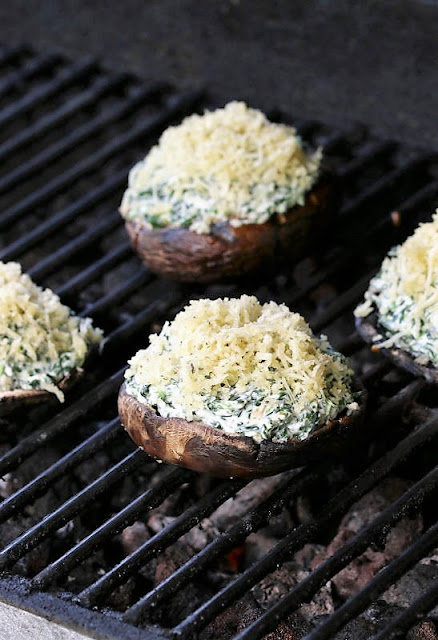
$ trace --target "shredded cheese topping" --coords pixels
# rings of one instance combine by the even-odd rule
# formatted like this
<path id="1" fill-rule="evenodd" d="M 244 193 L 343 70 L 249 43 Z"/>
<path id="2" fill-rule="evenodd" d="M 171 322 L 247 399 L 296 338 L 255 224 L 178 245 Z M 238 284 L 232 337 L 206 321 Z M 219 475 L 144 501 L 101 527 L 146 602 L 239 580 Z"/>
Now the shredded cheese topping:
<path id="1" fill-rule="evenodd" d="M 188 117 L 179 126 L 168 128 L 143 161 L 134 166 L 129 175 L 129 184 L 123 198 L 120 210 L 123 216 L 129 219 L 141 219 L 148 227 L 185 227 L 198 233 L 209 233 L 213 224 L 229 221 L 232 226 L 254 223 L 264 223 L 275 213 L 283 214 L 293 206 L 303 204 L 307 193 L 317 180 L 322 153 L 320 149 L 313 153 L 306 153 L 294 127 L 271 123 L 261 111 L 248 108 L 244 102 L 231 102 L 222 109 Z"/>
<path id="2" fill-rule="evenodd" d="M 161 415 L 175 415 L 190 420 L 203 420 L 226 431 L 250 435 L 257 441 L 268 438 L 282 442 L 293 436 L 305 437 L 312 428 L 337 416 L 344 408 L 357 409 L 351 388 L 352 371 L 348 368 L 342 356 L 331 349 L 326 339 L 316 340 L 303 318 L 286 307 L 272 302 L 261 305 L 255 297 L 245 295 L 238 299 L 194 300 L 170 323 L 165 324 L 161 333 L 150 337 L 150 347 L 138 352 L 130 361 L 126 376 L 128 391 L 137 397 L 157 406 Z"/>
<path id="3" fill-rule="evenodd" d="M 61 303 L 58 296 L 49 289 L 42 289 L 33 283 L 29 276 L 22 273 L 20 264 L 14 262 L 4 263 L 0 262 L 0 393 L 20 389 L 42 389 L 54 394 L 62 403 L 64 396 L 57 384 L 74 370 L 81 367 L 91 345 L 99 342 L 102 338 L 102 330 L 93 328 L 91 319 L 75 317 L 69 308 Z"/>
<path id="4" fill-rule="evenodd" d="M 355 310 L 356 317 L 366 317 L 376 309 L 379 323 L 385 330 L 386 336 L 379 336 L 378 341 L 379 346 L 387 347 L 396 346 L 411 353 L 422 364 L 431 363 L 438 367 L 438 209 L 431 222 L 420 224 L 413 234 L 403 244 L 392 249 L 384 260 L 379 272 L 370 282 L 369 288 L 365 295 L 365 302 Z"/>

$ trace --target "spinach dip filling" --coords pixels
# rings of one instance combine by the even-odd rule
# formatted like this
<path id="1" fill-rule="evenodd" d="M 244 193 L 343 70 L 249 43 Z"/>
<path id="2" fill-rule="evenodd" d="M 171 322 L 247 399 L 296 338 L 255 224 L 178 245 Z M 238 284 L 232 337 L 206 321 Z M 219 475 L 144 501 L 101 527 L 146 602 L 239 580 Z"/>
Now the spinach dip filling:
<path id="1" fill-rule="evenodd" d="M 149 347 L 138 352 L 129 362 L 130 366 L 125 374 L 127 392 L 140 401 L 152 405 L 162 417 L 179 417 L 191 421 L 201 421 L 229 433 L 250 436 L 258 443 L 265 439 L 281 444 L 293 437 L 303 439 L 314 429 L 344 412 L 348 414 L 359 408 L 351 387 L 353 372 L 347 365 L 343 356 L 332 349 L 325 337 L 315 338 L 303 318 L 286 307 L 272 302 L 261 305 L 255 297 L 245 295 L 238 299 L 197 300 L 191 302 L 171 323 L 167 322 L 159 335 L 151 335 Z"/>
<path id="2" fill-rule="evenodd" d="M 24 390 L 38 389 L 53 393 L 62 403 L 64 395 L 57 385 L 73 371 L 81 367 L 91 346 L 100 342 L 102 338 L 101 330 L 93 327 L 91 319 L 74 316 L 69 308 L 61 303 L 58 296 L 49 289 L 43 289 L 34 284 L 28 275 L 22 273 L 20 264 L 14 262 L 4 263 L 0 262 L 0 393 L 19 389 Z"/>
<path id="3" fill-rule="evenodd" d="M 304 204 L 306 194 L 318 180 L 322 152 L 320 148 L 312 153 L 306 151 L 294 128 L 281 124 L 271 123 L 261 111 L 249 108 L 243 102 L 231 102 L 222 109 L 188 117 L 178 126 L 168 128 L 146 157 L 134 166 L 129 175 L 129 182 L 120 207 L 121 215 L 129 220 L 139 220 L 148 228 L 174 227 L 185 228 L 200 234 L 209 234 L 214 224 L 228 222 L 233 226 L 265 222 L 274 214 L 283 214 L 294 206 Z"/>
<path id="4" fill-rule="evenodd" d="M 364 318 L 377 311 L 378 323 L 383 333 L 376 338 L 376 345 L 387 348 L 396 347 L 407 352 L 414 357 L 419 364 L 438 366 L 438 209 L 431 222 L 420 224 L 413 234 L 401 245 L 392 248 L 383 262 L 379 272 L 370 282 L 368 290 L 365 294 L 365 301 L 355 309 L 356 317 Z"/>

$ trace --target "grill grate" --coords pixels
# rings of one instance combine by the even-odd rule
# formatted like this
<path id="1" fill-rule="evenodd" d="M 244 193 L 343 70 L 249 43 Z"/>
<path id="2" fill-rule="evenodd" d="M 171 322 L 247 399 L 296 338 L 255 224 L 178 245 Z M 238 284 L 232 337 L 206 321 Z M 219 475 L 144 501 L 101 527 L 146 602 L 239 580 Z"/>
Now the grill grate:
<path id="1" fill-rule="evenodd" d="M 426 450 L 438 434 L 438 414 L 428 385 L 394 369 L 378 355 L 372 355 L 355 334 L 351 312 L 389 247 L 404 239 L 432 210 L 438 194 L 437 155 L 376 138 L 362 125 L 343 132 L 316 122 L 298 121 L 300 131 L 313 145 L 324 144 L 327 159 L 342 181 L 345 197 L 338 222 L 327 242 L 295 267 L 274 277 L 206 287 L 165 283 L 148 272 L 132 254 L 117 209 L 130 166 L 169 124 L 208 104 L 199 92 L 179 93 L 163 84 L 145 87 L 130 75 L 108 73 L 91 59 L 72 63 L 58 56 L 40 56 L 27 47 L 0 50 L 0 246 L 0 260 L 19 260 L 37 282 L 55 289 L 77 312 L 93 317 L 106 333 L 104 349 L 62 407 L 54 403 L 3 419 L 0 448 L 1 496 L 0 599 L 51 618 L 94 638 L 221 638 L 261 639 L 300 607 L 372 543 L 377 545 L 405 514 L 423 513 L 424 533 L 354 595 L 321 621 L 313 621 L 292 637 L 335 638 L 340 629 L 351 624 L 399 578 L 438 545 L 436 514 L 427 506 L 437 495 L 438 473 Z M 347 461 L 333 461 L 286 473 L 267 491 L 264 480 L 254 481 L 256 496 L 250 505 L 188 557 L 182 558 L 158 584 L 153 583 L 153 565 L 169 550 L 176 553 L 178 540 L 245 488 L 245 482 L 209 480 L 191 472 L 159 465 L 134 447 L 120 427 L 114 404 L 126 361 L 145 342 L 147 337 L 192 297 L 235 295 L 254 293 L 262 300 L 284 301 L 306 316 L 314 330 L 327 333 L 334 345 L 349 355 L 370 391 L 370 409 L 363 441 Z M 409 488 L 273 605 L 247 620 L 236 615 L 235 629 L 217 629 L 226 608 L 239 607 L 252 588 L 309 543 L 328 543 L 348 509 L 382 480 L 397 472 L 410 480 Z M 284 512 L 296 514 L 290 529 L 262 556 L 238 571 L 220 569 L 216 584 L 210 574 L 230 553 Z M 372 629 L 376 639 L 402 635 L 438 603 L 438 589 L 433 585 L 418 599 Z M 125 528 L 143 521 L 164 502 L 171 504 L 172 519 L 122 554 Z M 296 503 L 315 492 L 325 494 L 309 521 L 299 521 Z M 291 123 L 290 114 L 273 113 L 271 117 Z M 395 226 L 391 211 L 399 211 L 401 223 Z M 186 596 L 185 608 L 171 604 Z"/>

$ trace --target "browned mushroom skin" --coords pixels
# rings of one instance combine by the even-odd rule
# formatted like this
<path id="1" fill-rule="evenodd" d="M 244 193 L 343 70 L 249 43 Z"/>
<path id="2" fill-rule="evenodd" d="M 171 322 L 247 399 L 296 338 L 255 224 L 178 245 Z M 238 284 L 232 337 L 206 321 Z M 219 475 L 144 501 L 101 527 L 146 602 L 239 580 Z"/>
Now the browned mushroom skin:
<path id="1" fill-rule="evenodd" d="M 361 385 L 356 381 L 355 389 L 363 391 L 358 401 L 359 409 L 349 416 L 340 417 L 329 422 L 303 440 L 293 439 L 281 444 L 266 440 L 257 445 L 251 437 L 229 434 L 201 422 L 192 422 L 179 418 L 164 418 L 158 415 L 152 406 L 140 402 L 127 392 L 125 384 L 121 387 L 118 401 L 119 415 L 122 424 L 135 443 L 153 457 L 166 462 L 218 477 L 240 477 L 253 478 L 270 475 L 342 452 L 362 422 L 366 400 L 366 393 Z"/>
<path id="2" fill-rule="evenodd" d="M 0 416 L 4 415 L 20 407 L 37 405 L 48 401 L 55 396 L 50 391 L 35 389 L 17 389 L 5 392 L 0 392 Z M 57 386 L 61 391 L 66 392 L 81 378 L 84 372 L 83 368 L 77 368 L 60 381 Z"/>
<path id="3" fill-rule="evenodd" d="M 379 347 L 376 343 L 378 336 L 385 335 L 385 328 L 379 328 L 377 313 L 373 313 L 364 318 L 356 318 L 356 327 L 357 331 L 364 341 L 372 345 L 372 350 L 380 353 L 389 359 L 394 365 L 407 371 L 417 377 L 423 377 L 428 382 L 432 384 L 438 384 L 438 370 L 431 365 L 423 365 L 416 362 L 414 357 L 404 350 L 397 348 L 389 348 Z"/>
<path id="4" fill-rule="evenodd" d="M 167 228 L 149 229 L 140 220 L 126 221 L 126 228 L 134 250 L 150 270 L 166 278 L 186 282 L 212 282 L 246 274 L 267 266 L 271 266 L 281 257 L 287 257 L 288 262 L 292 263 L 304 256 L 311 240 L 329 225 L 338 199 L 335 191 L 333 178 L 326 175 L 307 196 L 304 205 L 294 207 L 283 215 L 276 215 L 264 224 L 247 224 L 236 228 L 226 223 L 215 225 L 211 234 L 199 234 L 183 228 Z"/>

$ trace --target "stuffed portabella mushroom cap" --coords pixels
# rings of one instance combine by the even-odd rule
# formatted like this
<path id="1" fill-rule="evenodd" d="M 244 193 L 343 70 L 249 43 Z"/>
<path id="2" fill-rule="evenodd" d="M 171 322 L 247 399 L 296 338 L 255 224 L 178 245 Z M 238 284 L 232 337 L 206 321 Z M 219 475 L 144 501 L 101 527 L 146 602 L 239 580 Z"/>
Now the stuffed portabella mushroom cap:
<path id="1" fill-rule="evenodd" d="M 321 149 L 312 152 L 306 149 L 293 127 L 270 122 L 260 111 L 248 108 L 243 102 L 231 102 L 222 109 L 186 118 L 180 126 L 167 128 L 156 146 L 130 172 L 129 183 L 120 208 L 134 249 L 151 270 L 167 278 L 184 281 L 211 282 L 245 274 L 276 263 L 279 258 L 287 256 L 289 265 L 303 256 L 320 231 L 329 225 L 335 200 L 333 182 L 321 170 Z"/>
<path id="2" fill-rule="evenodd" d="M 35 284 L 28 275 L 22 273 L 20 264 L 14 262 L 4 263 L 0 262 L 0 413 L 5 413 L 21 405 L 41 403 L 55 396 L 60 402 L 64 402 L 64 393 L 81 377 L 85 360 L 89 353 L 103 339 L 101 330 L 93 327 L 90 319 L 76 317 L 69 308 L 61 303 L 58 296 L 49 289 L 42 289 Z"/>
<path id="3" fill-rule="evenodd" d="M 119 414 L 123 425 L 135 442 L 153 457 L 218 477 L 254 477 L 272 474 L 334 453 L 342 449 L 362 415 L 365 397 L 343 357 L 332 349 L 325 337 L 315 338 L 303 318 L 286 307 L 272 302 L 262 305 L 251 295 L 236 299 L 199 300 L 191 302 L 171 323 L 165 324 L 160 334 L 151 336 L 149 348 L 140 351 L 131 359 L 119 397 Z"/>
<path id="4" fill-rule="evenodd" d="M 414 375 L 423 377 L 430 383 L 438 383 L 438 210 L 429 223 L 420 224 L 413 234 L 402 244 L 391 249 L 384 260 L 378 273 L 370 282 L 364 301 L 355 310 L 357 330 L 364 339 L 371 344 L 374 351 L 380 351 L 396 365 L 405 369 Z"/>

